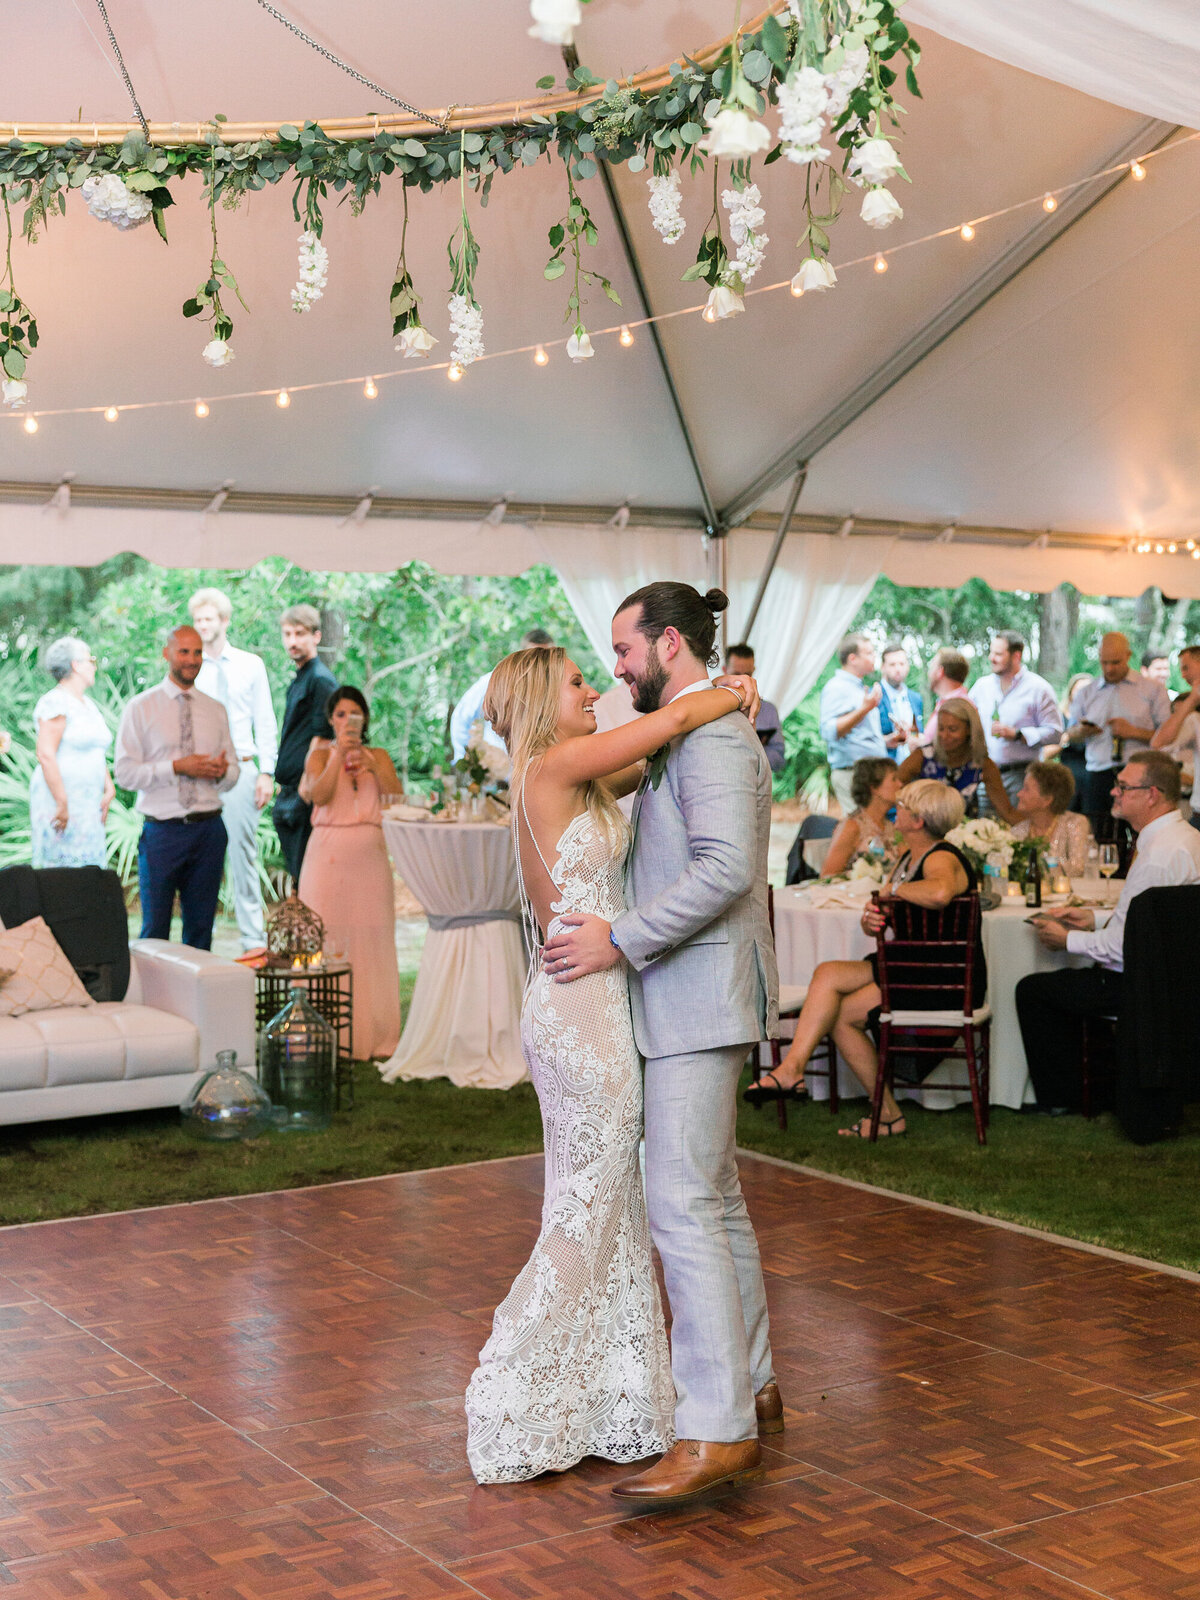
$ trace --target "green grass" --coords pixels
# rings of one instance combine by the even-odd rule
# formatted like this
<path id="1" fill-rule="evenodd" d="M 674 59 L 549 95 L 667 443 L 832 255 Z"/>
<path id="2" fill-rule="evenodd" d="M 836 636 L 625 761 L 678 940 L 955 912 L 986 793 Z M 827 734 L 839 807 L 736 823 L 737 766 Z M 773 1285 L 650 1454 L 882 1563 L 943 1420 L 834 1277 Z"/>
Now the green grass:
<path id="1" fill-rule="evenodd" d="M 1180 1138 L 1146 1148 L 1129 1144 L 1110 1115 L 1089 1122 L 1078 1116 L 1052 1119 L 994 1108 L 986 1147 L 977 1146 L 969 1106 L 950 1112 L 925 1112 L 905 1101 L 908 1135 L 872 1144 L 837 1136 L 837 1127 L 850 1125 L 867 1106 L 856 1100 L 831 1117 L 826 1104 L 788 1105 L 788 1130 L 779 1130 L 773 1104 L 760 1112 L 743 1104 L 739 1111 L 738 1140 L 743 1147 L 834 1174 L 1181 1267 L 1200 1271 L 1200 1206 L 1197 1202 L 1197 1171 L 1200 1166 L 1200 1107 L 1193 1106 Z"/>

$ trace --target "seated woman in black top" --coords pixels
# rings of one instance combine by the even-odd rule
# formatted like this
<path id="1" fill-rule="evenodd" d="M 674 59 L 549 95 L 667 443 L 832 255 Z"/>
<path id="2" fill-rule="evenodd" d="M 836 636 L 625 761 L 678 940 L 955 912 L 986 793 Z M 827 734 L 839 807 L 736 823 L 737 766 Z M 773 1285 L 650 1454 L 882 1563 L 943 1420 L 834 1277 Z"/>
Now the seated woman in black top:
<path id="1" fill-rule="evenodd" d="M 872 1092 L 879 1064 L 876 1049 L 868 1031 L 871 1013 L 881 1004 L 873 957 L 869 960 L 822 962 L 815 970 L 790 1046 L 777 1074 L 760 1076 L 760 1099 L 775 1087 L 801 1098 L 806 1064 L 822 1039 L 829 1034 L 867 1093 Z M 936 780 L 919 780 L 905 785 L 897 798 L 897 827 L 906 848 L 879 897 L 936 909 L 975 888 L 975 875 L 967 859 L 943 838 L 964 818 L 964 800 L 956 790 Z M 880 1136 L 898 1136 L 906 1131 L 904 1119 L 890 1091 L 883 1100 Z M 874 936 L 885 923 L 884 913 L 871 901 L 861 917 L 864 931 Z M 839 1132 L 861 1138 L 869 1137 L 869 1116 Z"/>

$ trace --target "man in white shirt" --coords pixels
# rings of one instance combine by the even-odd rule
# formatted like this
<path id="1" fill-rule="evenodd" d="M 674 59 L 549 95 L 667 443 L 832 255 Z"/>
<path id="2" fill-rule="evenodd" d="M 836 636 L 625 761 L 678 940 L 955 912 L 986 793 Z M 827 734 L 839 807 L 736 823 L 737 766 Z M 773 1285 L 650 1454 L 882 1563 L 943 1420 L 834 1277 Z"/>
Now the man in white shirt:
<path id="1" fill-rule="evenodd" d="M 1111 817 L 1121 818 L 1115 809 L 1110 812 L 1108 797 L 1119 768 L 1135 750 L 1148 748 L 1156 731 L 1168 720 L 1172 708 L 1164 685 L 1131 669 L 1129 640 L 1115 631 L 1101 638 L 1099 650 L 1100 675 L 1078 690 L 1068 711 L 1067 741 L 1085 745 L 1085 779 L 1080 803 L 1098 839 L 1110 840 L 1115 836 Z"/>
<path id="2" fill-rule="evenodd" d="M 1130 902 L 1147 888 L 1200 883 L 1200 835 L 1179 816 L 1179 765 L 1162 751 L 1140 750 L 1129 756 L 1113 785 L 1113 812 L 1138 834 L 1136 854 L 1116 907 L 1101 927 L 1093 911 L 1071 907 L 1042 915 L 1035 923 L 1037 939 L 1048 948 L 1091 957 L 1095 965 L 1031 974 L 1020 980 L 1016 989 L 1016 1001 L 1026 1056 L 1039 1108 L 1056 1114 L 1079 1107 L 1081 1096 L 1081 1028 L 1083 1018 L 1118 1015 L 1123 999 L 1124 933 Z"/>
<path id="3" fill-rule="evenodd" d="M 139 845 L 139 890 L 143 911 L 141 937 L 168 939 L 175 896 L 180 898 L 183 943 L 194 948 L 210 949 L 223 869 L 227 835 L 221 813 L 221 798 L 238 780 L 238 760 L 224 706 L 193 688 L 202 664 L 203 644 L 195 629 L 186 625 L 171 630 L 163 651 L 169 673 L 163 684 L 137 695 L 124 709 L 117 734 L 113 776 L 121 787 L 138 792 L 137 808 L 145 817 Z"/>
<path id="4" fill-rule="evenodd" d="M 1029 765 L 1040 758 L 1044 747 L 1060 742 L 1064 721 L 1053 690 L 1048 681 L 1024 667 L 1025 639 L 1018 633 L 1005 630 L 994 634 L 988 656 L 992 672 L 978 680 L 968 693 L 982 720 L 989 753 L 999 769 L 1008 799 L 1015 805 Z"/>
<path id="5" fill-rule="evenodd" d="M 464 692 L 451 714 L 449 729 L 454 760 L 458 761 L 464 756 L 474 723 L 483 719 L 483 737 L 502 750 L 503 745 L 483 715 L 483 705 L 491 675 L 490 671 L 481 676 Z M 547 631 L 535 628 L 530 630 L 522 639 L 516 649 L 553 646 L 555 642 Z"/>
<path id="6" fill-rule="evenodd" d="M 227 636 L 233 608 L 229 597 L 217 588 L 199 589 L 188 602 L 189 613 L 204 645 L 204 658 L 195 687 L 225 706 L 240 766 L 236 784 L 223 798 L 223 816 L 228 837 L 227 864 L 232 880 L 235 914 L 244 951 L 265 945 L 265 931 L 258 870 L 257 841 L 259 814 L 272 798 L 278 738 L 277 723 L 265 666 L 258 655 L 231 646 Z"/>

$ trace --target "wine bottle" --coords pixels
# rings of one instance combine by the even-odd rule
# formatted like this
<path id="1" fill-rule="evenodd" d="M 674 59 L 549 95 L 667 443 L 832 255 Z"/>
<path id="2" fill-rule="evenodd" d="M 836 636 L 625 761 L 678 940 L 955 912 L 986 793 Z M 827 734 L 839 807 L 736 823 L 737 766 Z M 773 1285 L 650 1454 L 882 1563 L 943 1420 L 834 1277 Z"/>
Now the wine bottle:
<path id="1" fill-rule="evenodd" d="M 1042 904 L 1042 889 L 1037 850 L 1030 849 L 1023 874 L 1022 883 L 1026 906 L 1030 908 L 1040 908 Z"/>

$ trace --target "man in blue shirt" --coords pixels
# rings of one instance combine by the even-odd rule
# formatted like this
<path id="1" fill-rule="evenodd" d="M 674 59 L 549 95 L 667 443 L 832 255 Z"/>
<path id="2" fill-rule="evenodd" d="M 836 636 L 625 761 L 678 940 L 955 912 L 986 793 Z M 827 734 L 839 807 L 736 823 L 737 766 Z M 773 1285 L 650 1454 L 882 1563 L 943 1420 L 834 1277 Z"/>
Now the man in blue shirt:
<path id="1" fill-rule="evenodd" d="M 871 641 L 861 634 L 848 634 L 838 647 L 839 668 L 821 691 L 819 706 L 820 733 L 827 745 L 833 791 L 845 815 L 856 809 L 850 793 L 851 771 L 856 760 L 871 757 L 886 758 L 889 754 L 882 730 L 879 711 L 882 691 L 878 684 L 868 690 L 862 681 L 876 668 Z"/>
<path id="2" fill-rule="evenodd" d="M 1166 723 L 1171 713 L 1170 700 L 1163 685 L 1131 669 L 1129 640 L 1115 631 L 1101 638 L 1099 650 L 1100 675 L 1077 690 L 1068 712 L 1067 740 L 1085 745 L 1086 765 L 1083 808 L 1098 839 L 1109 840 L 1115 836 L 1110 796 L 1118 772 L 1134 751 L 1147 749 L 1156 731 Z"/>
<path id="3" fill-rule="evenodd" d="M 773 703 L 763 700 L 755 724 L 755 730 L 759 737 L 772 772 L 779 772 L 785 764 L 786 754 L 779 711 Z M 724 670 L 729 674 L 755 677 L 755 652 L 749 643 L 739 643 L 727 647 Z"/>
<path id="4" fill-rule="evenodd" d="M 905 647 L 897 642 L 889 642 L 881 653 L 881 699 L 879 709 L 882 730 L 888 750 L 894 760 L 899 764 L 916 748 L 923 725 L 923 705 L 919 693 L 907 685 L 909 662 Z"/>

